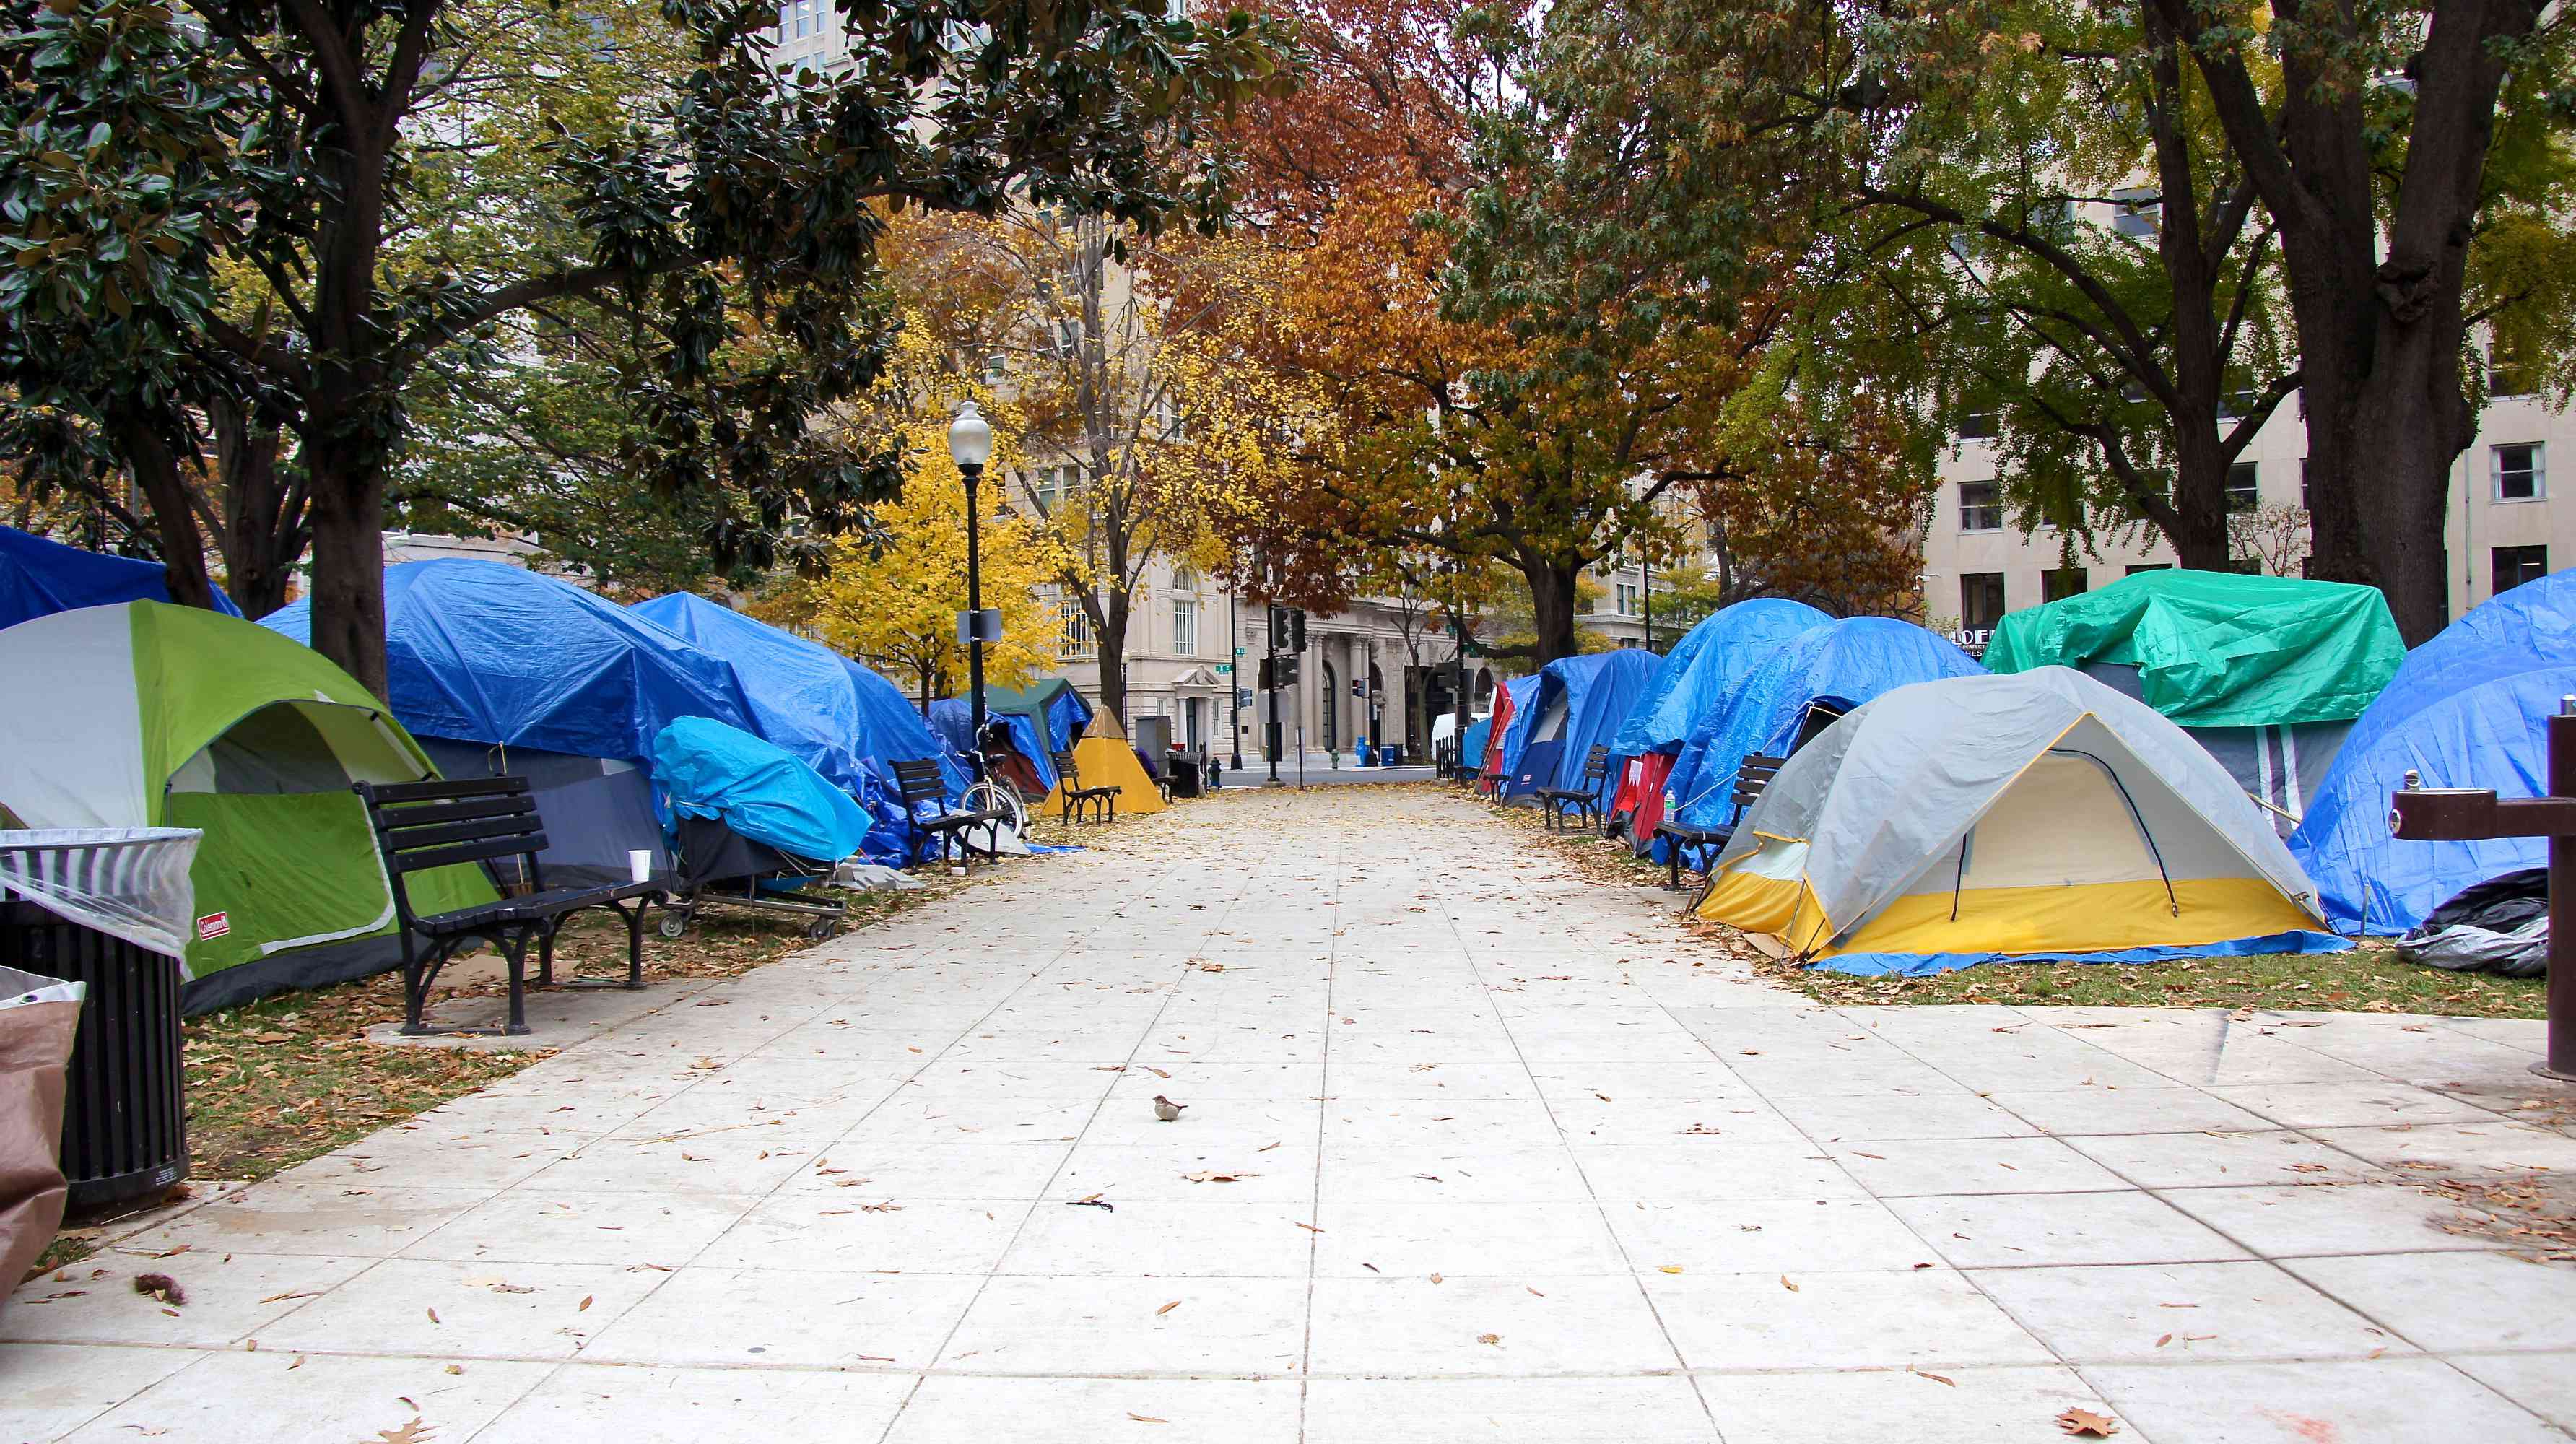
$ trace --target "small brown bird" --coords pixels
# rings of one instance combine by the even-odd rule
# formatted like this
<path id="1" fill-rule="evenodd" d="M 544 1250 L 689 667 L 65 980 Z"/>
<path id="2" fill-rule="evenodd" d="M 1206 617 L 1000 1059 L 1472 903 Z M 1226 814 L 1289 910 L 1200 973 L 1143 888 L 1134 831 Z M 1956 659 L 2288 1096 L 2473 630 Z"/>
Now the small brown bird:
<path id="1" fill-rule="evenodd" d="M 1177 1121 L 1186 1105 L 1173 1102 L 1164 1096 L 1157 1094 L 1153 1100 L 1155 1115 L 1160 1121 L 1167 1122 Z"/>

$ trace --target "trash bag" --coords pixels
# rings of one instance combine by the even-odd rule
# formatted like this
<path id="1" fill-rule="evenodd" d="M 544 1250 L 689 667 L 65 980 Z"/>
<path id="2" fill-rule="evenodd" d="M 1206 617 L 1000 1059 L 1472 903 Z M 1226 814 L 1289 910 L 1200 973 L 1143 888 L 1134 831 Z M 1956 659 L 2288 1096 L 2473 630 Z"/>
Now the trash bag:
<path id="1" fill-rule="evenodd" d="M 69 1190 L 58 1159 L 66 1098 L 66 1070 L 80 1016 L 83 985 L 0 966 L 0 1302 L 57 1236 Z"/>
<path id="2" fill-rule="evenodd" d="M 2544 867 L 2513 872 L 2473 885 L 2442 904 L 2397 942 L 2400 955 L 2418 963 L 2454 971 L 2491 971 L 2507 977 L 2528 978 L 2546 975 L 2548 948 L 2548 873 Z"/>

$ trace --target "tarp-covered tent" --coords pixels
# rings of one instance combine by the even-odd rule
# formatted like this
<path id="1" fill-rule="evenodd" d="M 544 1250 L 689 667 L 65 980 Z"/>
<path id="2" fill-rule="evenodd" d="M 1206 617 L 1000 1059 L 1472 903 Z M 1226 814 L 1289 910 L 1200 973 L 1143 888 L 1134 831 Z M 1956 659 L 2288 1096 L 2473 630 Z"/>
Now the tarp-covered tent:
<path id="1" fill-rule="evenodd" d="M 693 594 L 677 593 L 632 605 L 629 610 L 685 638 L 732 666 L 759 725 L 759 735 L 783 748 L 835 786 L 851 794 L 879 824 L 865 852 L 870 860 L 896 864 L 910 856 L 911 828 L 892 769 L 894 761 L 926 757 L 940 762 L 952 804 L 960 799 L 971 777 L 888 680 L 817 642 L 787 632 Z"/>
<path id="2" fill-rule="evenodd" d="M 657 869 L 668 864 L 647 776 L 653 737 L 680 716 L 701 716 L 756 733 L 754 714 L 730 665 L 655 623 L 566 582 L 500 563 L 473 559 L 445 559 L 390 566 L 385 573 L 389 704 L 447 776 L 528 776 L 547 825 L 549 846 L 539 859 L 551 883 L 624 881 L 629 850 L 651 850 Z M 309 606 L 298 602 L 261 623 L 299 641 L 310 639 Z"/>
<path id="3" fill-rule="evenodd" d="M 2135 574 L 2102 589 L 2010 614 L 1998 625 L 1984 658 L 1988 670 L 2006 674 L 2046 665 L 2073 666 L 2142 701 L 2192 733 L 2250 793 L 2278 810 L 2276 828 L 2300 815 L 2355 720 L 2387 684 L 2406 654 L 2382 593 L 2372 587 L 2258 575 L 2160 568 Z"/>
<path id="4" fill-rule="evenodd" d="M 1523 720 L 1525 708 L 1538 687 L 1539 679 L 1536 673 L 1507 679 L 1495 691 L 1493 712 L 1484 724 L 1486 731 L 1479 763 L 1479 773 L 1495 773 L 1507 779 L 1509 766 L 1517 758 L 1516 725 Z M 1498 793 L 1504 783 L 1499 781 L 1494 785 Z"/>
<path id="5" fill-rule="evenodd" d="M 1069 750 L 1079 782 L 1084 788 L 1118 787 L 1117 809 L 1124 814 L 1142 815 L 1160 812 L 1168 806 L 1114 714 L 1103 708 L 1086 720 L 1081 738 Z M 1044 801 L 1044 810 L 1061 814 L 1064 798 L 1060 779 Z"/>
<path id="6" fill-rule="evenodd" d="M 2322 929 L 2308 880 L 2254 803 L 2189 735 L 2144 704 L 2069 668 L 2049 667 L 2011 676 L 1971 675 L 1898 687 L 1848 714 L 1783 765 L 1721 855 L 1700 914 L 1775 939 L 1787 952 L 1844 972 L 1920 974 L 2019 956 L 2126 962 L 2192 955 L 2333 950 L 2345 944 Z"/>
<path id="7" fill-rule="evenodd" d="M 319 654 L 243 620 L 163 603 L 132 602 L 60 612 L 0 630 L 0 675 L 40 686 L 42 705 L 0 706 L 0 810 L 36 828 L 203 828 L 190 875 L 197 903 L 185 959 L 190 1010 L 223 1006 L 287 987 L 314 986 L 374 973 L 400 960 L 392 898 L 356 782 L 412 782 L 436 776 L 429 760 L 378 700 Z M 433 912 L 495 898 L 486 875 L 466 864 L 407 878 L 416 908 Z"/>
<path id="8" fill-rule="evenodd" d="M 990 685 L 984 690 L 988 727 L 994 718 L 1002 718 L 1012 743 L 1034 775 L 1038 796 L 1054 788 L 1057 780 L 1051 756 L 1072 750 L 1093 716 L 1092 706 L 1068 681 L 1049 677 L 1022 689 Z M 934 732 L 962 754 L 971 737 L 969 698 L 962 696 L 933 702 L 930 717 Z"/>
<path id="9" fill-rule="evenodd" d="M 1737 773 L 1748 755 L 1790 756 L 1837 718 L 1876 697 L 1909 683 L 1980 674 L 1983 669 L 1954 643 L 1912 623 L 1876 616 L 1833 621 L 1814 627 L 1774 649 L 1721 704 L 1702 716 L 1675 763 L 1666 790 L 1680 824 L 1703 828 L 1724 827 L 1731 817 Z"/>
<path id="10" fill-rule="evenodd" d="M 1558 659 L 1541 668 L 1539 684 L 1524 712 L 1531 722 L 1504 783 L 1504 801 L 1534 800 L 1534 792 L 1545 788 L 1578 789 L 1593 745 L 1608 747 L 1660 666 L 1660 658 L 1641 649 L 1630 648 Z M 1623 768 L 1614 753 L 1608 773 L 1595 787 L 1605 804 L 1616 789 Z"/>
<path id="11" fill-rule="evenodd" d="M 1056 777 L 1043 719 L 1016 712 L 987 714 L 987 728 L 1000 727 L 1010 743 L 1007 754 L 988 758 L 1003 780 L 1009 782 L 1024 800 L 1035 802 L 1055 786 Z M 975 749 L 969 700 L 961 697 L 934 700 L 926 720 L 932 732 L 953 754 L 963 757 Z"/>
<path id="12" fill-rule="evenodd" d="M 2492 788 L 2502 797 L 2531 798 L 2547 792 L 2547 718 L 2576 687 L 2576 570 L 2559 572 L 2505 592 L 2471 611 L 2409 654 L 2385 690 L 2355 724 L 2288 844 L 2319 886 L 2326 917 L 2342 930 L 2395 935 L 2417 924 L 2448 898 L 2476 883 L 2546 862 L 2547 839 L 2534 837 L 2458 842 L 2398 841 L 2389 836 L 2389 798 L 2412 769 L 2426 787 Z"/>
<path id="13" fill-rule="evenodd" d="M 93 553 L 12 528 L 0 525 L 0 629 L 54 612 L 140 600 L 170 602 L 164 564 Z M 228 596 L 217 590 L 213 599 L 217 610 L 237 618 L 241 613 Z"/>
<path id="14" fill-rule="evenodd" d="M 1804 603 L 1780 598 L 1754 598 L 1723 608 L 1697 624 L 1676 643 L 1612 742 L 1614 754 L 1627 758 L 1610 809 L 1614 819 L 1622 818 L 1633 848 L 1641 854 L 1652 849 L 1654 827 L 1664 819 L 1670 772 L 1694 725 L 1724 702 L 1774 649 L 1803 631 L 1832 620 L 1826 613 Z"/>

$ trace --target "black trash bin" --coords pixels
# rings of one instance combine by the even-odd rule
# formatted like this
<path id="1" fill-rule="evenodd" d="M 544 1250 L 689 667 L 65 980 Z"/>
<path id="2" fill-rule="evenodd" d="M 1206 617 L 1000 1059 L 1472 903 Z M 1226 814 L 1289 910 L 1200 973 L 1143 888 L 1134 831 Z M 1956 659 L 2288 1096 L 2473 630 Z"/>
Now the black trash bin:
<path id="1" fill-rule="evenodd" d="M 172 959 L 112 936 L 77 925 L 32 902 L 0 902 L 0 965 L 87 984 L 67 1078 L 61 1162 L 69 1187 L 68 1208 L 77 1214 L 147 1197 L 184 1179 L 188 1160 L 182 1082 L 180 970 Z"/>
<path id="2" fill-rule="evenodd" d="M 149 1198 L 185 1178 L 188 1163 L 182 1073 L 181 956 L 191 905 L 189 869 L 201 833 L 189 829 L 134 828 L 0 831 L 0 964 L 86 985 L 68 1070 L 60 1159 L 71 1211 L 89 1211 Z"/>

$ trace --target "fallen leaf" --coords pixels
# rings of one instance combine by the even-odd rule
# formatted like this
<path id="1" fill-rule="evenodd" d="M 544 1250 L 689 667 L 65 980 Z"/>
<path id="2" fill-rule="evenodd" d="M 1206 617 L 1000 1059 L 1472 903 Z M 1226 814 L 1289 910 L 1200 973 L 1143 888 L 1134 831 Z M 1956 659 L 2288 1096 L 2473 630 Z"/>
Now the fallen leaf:
<path id="1" fill-rule="evenodd" d="M 1780 1282 L 1783 1288 L 1792 1292 L 1799 1292 L 1799 1285 L 1790 1280 L 1785 1274 L 1780 1276 Z"/>
<path id="2" fill-rule="evenodd" d="M 1443 1276 L 1438 1273 L 1433 1273 L 1429 1275 L 1429 1281 L 1436 1285 L 1444 1282 Z"/>
<path id="3" fill-rule="evenodd" d="M 445 1366 L 444 1372 L 451 1375 L 462 1375 L 465 1371 L 461 1365 L 451 1363 Z"/>
<path id="4" fill-rule="evenodd" d="M 1158 1424 L 1169 1424 L 1167 1419 L 1138 1414 L 1131 1411 L 1126 1416 L 1133 1421 Z"/>
<path id="5" fill-rule="evenodd" d="M 1544 1293 L 1532 1287 L 1525 1285 L 1526 1291 L 1536 1297 L 1547 1297 Z"/>
<path id="6" fill-rule="evenodd" d="M 2092 1437 L 2109 1437 L 2119 1431 L 2119 1424 L 2111 1418 L 2079 1408 L 2070 1407 L 2055 1417 L 2060 1430 L 2069 1435 Z"/>
<path id="7" fill-rule="evenodd" d="M 1918 1376 L 1934 1382 L 1956 1388 L 1955 1381 L 1948 1377 L 1919 1370 L 1912 1370 Z"/>
<path id="8" fill-rule="evenodd" d="M 585 1311 L 592 1306 L 595 1297 L 586 1295 L 581 1301 L 577 1308 L 577 1312 Z"/>
<path id="9" fill-rule="evenodd" d="M 1255 1150 L 1257 1153 L 1271 1151 L 1282 1145 L 1279 1141 L 1275 1141 L 1271 1144 L 1267 1145 Z"/>
<path id="10" fill-rule="evenodd" d="M 1498 1346 L 1500 1342 L 1500 1335 L 1493 1333 L 1486 1333 L 1478 1336 L 1477 1341 L 1482 1344 Z"/>
<path id="11" fill-rule="evenodd" d="M 1180 1306 L 1181 1300 L 1174 1300 L 1158 1308 L 1155 1312 L 1157 1317 L 1165 1315 Z"/>
<path id="12" fill-rule="evenodd" d="M 425 1310 L 430 1321 L 434 1324 L 440 1323 L 439 1318 L 434 1308 L 429 1308 Z"/>
<path id="13" fill-rule="evenodd" d="M 1168 1080 L 1173 1076 L 1168 1072 L 1152 1065 L 1143 1065 L 1147 1071 L 1154 1073 L 1157 1077 Z"/>
<path id="14" fill-rule="evenodd" d="M 1322 1229 L 1309 1223 L 1301 1222 L 1297 1222 L 1296 1226 L 1311 1232 L 1319 1234 L 1325 1232 Z"/>
<path id="15" fill-rule="evenodd" d="M 1684 1267 L 1677 1264 L 1666 1264 L 1659 1267 L 1659 1271 L 1666 1274 L 1678 1275 L 1684 1273 Z"/>
<path id="16" fill-rule="evenodd" d="M 1200 1172 L 1182 1175 L 1186 1181 L 1201 1183 L 1234 1183 L 1246 1178 L 1261 1176 L 1254 1173 L 1239 1173 L 1205 1170 Z"/>
<path id="17" fill-rule="evenodd" d="M 2161 1348 L 2167 1346 L 2172 1340 L 2173 1334 L 2167 1333 L 2160 1336 L 2154 1343 L 2154 1347 Z"/>
<path id="18" fill-rule="evenodd" d="M 416 1414 L 410 1421 L 396 1429 L 378 1430 L 377 1439 L 382 1444 L 424 1444 L 435 1431 L 435 1426 L 428 1425 Z"/>

